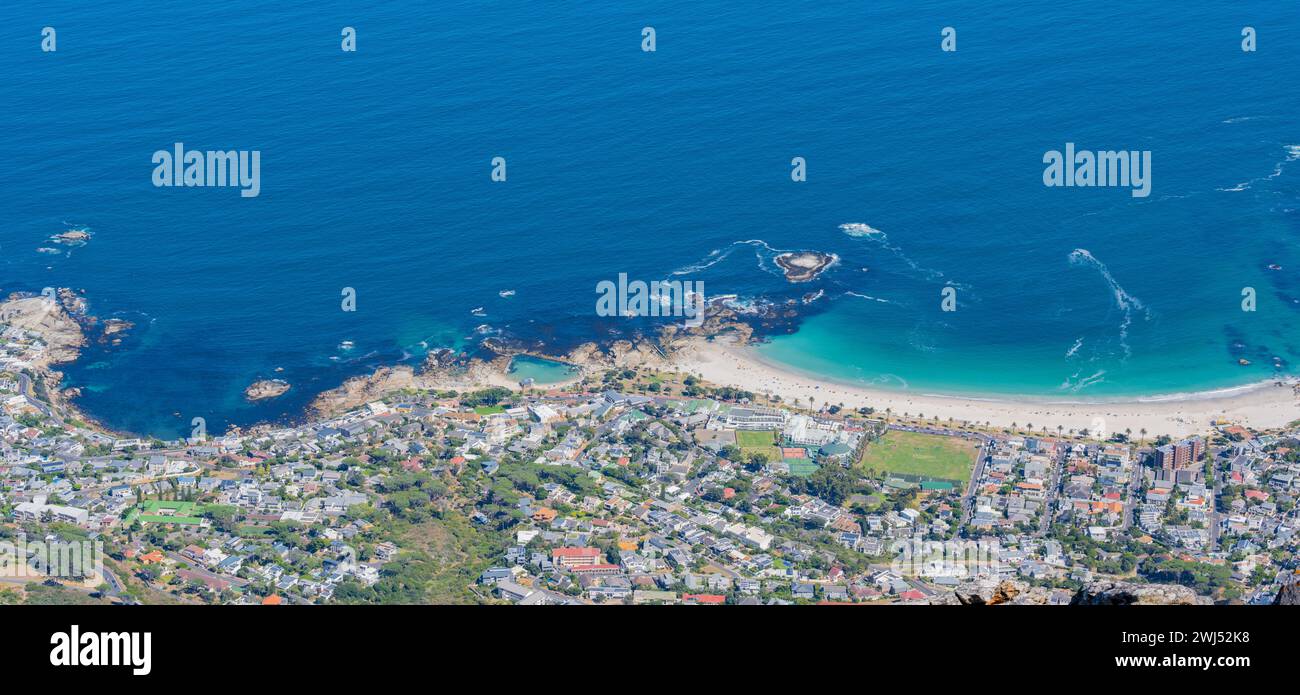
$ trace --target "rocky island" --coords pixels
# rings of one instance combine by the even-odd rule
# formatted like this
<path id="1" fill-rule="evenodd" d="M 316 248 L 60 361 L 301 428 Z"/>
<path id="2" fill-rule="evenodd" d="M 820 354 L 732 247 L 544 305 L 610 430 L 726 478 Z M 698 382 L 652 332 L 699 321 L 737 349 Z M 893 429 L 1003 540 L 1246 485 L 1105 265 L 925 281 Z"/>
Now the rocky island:
<path id="1" fill-rule="evenodd" d="M 70 246 L 80 246 L 84 245 L 90 240 L 91 236 L 89 230 L 83 228 L 81 229 L 72 229 L 56 234 L 50 236 L 49 240 L 55 243 Z"/>
<path id="2" fill-rule="evenodd" d="M 246 399 L 254 402 L 279 397 L 288 391 L 291 387 L 288 382 L 278 379 L 258 380 L 245 389 L 244 394 Z"/>
<path id="3" fill-rule="evenodd" d="M 114 318 L 105 320 L 102 325 L 102 331 L 99 341 L 102 343 L 106 342 L 115 345 L 120 345 L 123 335 L 134 327 L 133 323 L 127 320 Z"/>
<path id="4" fill-rule="evenodd" d="M 775 261 L 783 270 L 788 281 L 794 283 L 810 281 L 814 279 L 837 261 L 839 257 L 834 254 L 812 251 L 802 251 L 800 252 L 787 252 L 776 256 Z"/>

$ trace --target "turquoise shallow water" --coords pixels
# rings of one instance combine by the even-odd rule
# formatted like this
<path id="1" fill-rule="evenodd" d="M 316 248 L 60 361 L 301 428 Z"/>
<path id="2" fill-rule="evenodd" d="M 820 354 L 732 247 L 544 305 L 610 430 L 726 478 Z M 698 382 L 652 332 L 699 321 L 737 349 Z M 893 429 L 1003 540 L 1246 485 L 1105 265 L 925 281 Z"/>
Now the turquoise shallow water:
<path id="1" fill-rule="evenodd" d="M 578 372 L 573 366 L 558 361 L 548 360 L 526 355 L 520 355 L 512 358 L 507 374 L 516 381 L 522 381 L 531 377 L 537 385 L 554 384 L 571 378 Z"/>
<path id="2" fill-rule="evenodd" d="M 596 284 L 625 273 L 645 281 L 672 276 L 704 282 L 708 295 L 735 294 L 747 305 L 780 307 L 764 356 L 837 378 L 916 389 L 1093 397 L 1201 390 L 1265 379 L 1300 362 L 1300 155 L 1300 115 L 1298 14 L 1291 2 L 1075 3 L 922 1 L 710 4 L 671 0 L 640 5 L 397 1 L 365 8 L 339 0 L 234 1 L 219 4 L 55 1 L 10 7 L 0 29 L 0 289 L 36 291 L 54 285 L 84 289 L 93 312 L 138 324 L 121 346 L 93 346 L 66 373 L 87 412 L 120 429 L 175 436 L 201 415 L 211 428 L 296 417 L 313 394 L 384 364 L 418 361 L 430 347 L 471 348 L 489 334 L 518 338 L 533 350 L 560 352 L 581 342 L 625 337 L 658 323 L 595 316 Z M 262 195 L 246 200 L 230 189 L 153 188 L 151 153 L 179 141 L 197 147 L 262 151 Z M 1153 194 L 1137 200 L 1122 189 L 1044 188 L 1042 155 L 1071 141 L 1089 149 L 1133 149 L 1153 152 Z M 775 252 L 802 249 L 834 252 L 841 262 L 812 284 L 790 286 L 774 268 Z M 286 397 L 250 405 L 240 395 L 250 381 L 272 376 L 294 383 Z M 39 254 L 50 234 L 86 224 L 96 235 L 86 247 Z M 40 27 L 58 27 L 59 51 L 39 52 Z M 339 51 L 341 26 L 358 28 L 358 52 Z M 508 157 L 509 182 L 492 184 L 489 161 Z M 958 28 L 958 52 L 938 50 L 943 26 Z M 1258 52 L 1238 48 L 1245 23 L 1259 30 Z M 957 287 L 957 312 L 940 312 L 941 289 Z M 1257 288 L 1258 312 L 1239 311 L 1244 286 Z M 658 29 L 656 53 L 639 50 L 645 25 Z M 806 183 L 788 177 L 795 155 L 809 163 Z M 357 312 L 340 311 L 340 291 L 357 290 Z"/>

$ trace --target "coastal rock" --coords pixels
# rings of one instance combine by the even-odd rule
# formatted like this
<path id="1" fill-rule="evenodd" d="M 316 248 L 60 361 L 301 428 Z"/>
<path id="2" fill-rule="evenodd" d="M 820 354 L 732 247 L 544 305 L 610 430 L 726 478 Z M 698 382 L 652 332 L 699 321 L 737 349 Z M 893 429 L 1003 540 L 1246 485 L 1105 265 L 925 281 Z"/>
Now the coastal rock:
<path id="1" fill-rule="evenodd" d="M 617 340 L 603 347 L 595 343 L 586 343 L 572 350 L 561 359 L 582 368 L 631 368 L 643 366 L 658 366 L 666 363 L 664 353 L 653 344 L 643 340 L 632 341 L 628 340 Z"/>
<path id="2" fill-rule="evenodd" d="M 957 605 L 1047 605 L 1052 593 L 1048 588 L 1032 586 L 1020 581 L 1005 580 L 995 584 L 991 582 L 971 582 L 959 585 L 952 594 Z M 955 602 L 941 601 L 950 604 Z"/>
<path id="3" fill-rule="evenodd" d="M 805 282 L 814 279 L 838 260 L 837 255 L 813 251 L 783 253 L 775 257 L 775 262 L 784 270 L 786 279 L 792 283 Z"/>
<path id="4" fill-rule="evenodd" d="M 268 380 L 260 380 L 255 382 L 245 389 L 244 394 L 246 399 L 250 401 L 257 401 L 279 397 L 288 391 L 291 387 L 289 383 L 278 379 L 270 379 Z"/>
<path id="5" fill-rule="evenodd" d="M 430 351 L 426 356 L 425 363 L 427 368 L 446 368 L 457 364 L 458 356 L 456 352 L 447 348 L 441 348 Z"/>
<path id="6" fill-rule="evenodd" d="M 120 345 L 124 333 L 135 327 L 132 322 L 121 319 L 108 319 L 102 323 L 102 330 L 98 342 L 103 343 L 110 343 L 114 345 Z"/>
<path id="7" fill-rule="evenodd" d="M 431 388 L 433 384 L 422 384 L 416 379 L 414 371 L 411 367 L 403 365 L 396 367 L 382 367 L 371 374 L 351 378 L 338 387 L 320 394 L 311 402 L 310 409 L 321 415 L 329 416 L 364 404 L 377 399 L 388 392 L 408 388 Z"/>
<path id="8" fill-rule="evenodd" d="M 1192 589 L 1180 585 L 1162 584 L 1140 584 L 1112 581 L 1097 581 L 1084 586 L 1072 599 L 1070 605 L 1199 605 L 1212 603 L 1209 599 L 1197 595 Z"/>
<path id="9" fill-rule="evenodd" d="M 109 319 L 103 322 L 103 332 L 105 336 L 109 336 L 129 330 L 135 326 L 132 322 L 121 319 Z"/>
<path id="10" fill-rule="evenodd" d="M 1212 603 L 1208 598 L 1198 596 L 1189 588 L 1177 585 L 1159 584 L 1138 584 L 1125 582 L 1100 581 L 1089 584 L 1075 594 L 1069 605 L 1198 605 Z M 960 584 L 952 593 L 939 594 L 929 602 L 936 605 L 1047 605 L 1053 592 L 1049 589 L 1014 580 L 1005 580 L 997 583 L 985 581 Z"/>
<path id="11" fill-rule="evenodd" d="M 953 593 L 961 605 L 995 605 L 1008 602 L 1028 589 L 1027 585 L 1020 582 L 1003 581 L 996 584 L 989 582 L 968 582 L 957 587 Z"/>
<path id="12" fill-rule="evenodd" d="M 86 342 L 81 326 L 60 300 L 48 295 L 34 296 L 16 296 L 0 304 L 0 322 L 39 335 L 47 347 L 35 365 L 41 369 L 49 365 L 72 361 L 78 356 L 79 350 Z"/>

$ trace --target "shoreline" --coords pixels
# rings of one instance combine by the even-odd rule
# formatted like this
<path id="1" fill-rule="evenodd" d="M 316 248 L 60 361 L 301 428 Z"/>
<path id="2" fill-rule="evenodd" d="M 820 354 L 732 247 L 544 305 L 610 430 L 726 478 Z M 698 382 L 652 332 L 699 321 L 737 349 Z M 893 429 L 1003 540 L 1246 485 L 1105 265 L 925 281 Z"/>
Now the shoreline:
<path id="1" fill-rule="evenodd" d="M 706 329 L 660 334 L 662 349 L 645 340 L 585 343 L 561 355 L 484 341 L 495 357 L 489 358 L 433 350 L 420 366 L 392 365 L 345 380 L 340 386 L 317 393 L 300 416 L 305 421 L 405 388 L 468 390 L 493 386 L 523 390 L 507 371 L 513 358 L 520 355 L 567 364 L 578 369 L 569 379 L 531 386 L 536 389 L 563 389 L 579 382 L 596 370 L 615 368 L 640 367 L 691 374 L 711 383 L 776 397 L 784 404 L 802 407 L 837 404 L 848 408 L 869 407 L 892 416 L 959 421 L 979 426 L 1028 429 L 1046 434 L 1088 431 L 1093 438 L 1099 429 L 1108 435 L 1128 430 L 1131 438 L 1160 436 L 1181 437 L 1208 431 L 1217 424 L 1239 424 L 1258 430 L 1278 429 L 1300 419 L 1300 399 L 1297 379 L 1271 380 L 1203 391 L 1084 399 L 1051 396 L 917 392 L 856 384 L 812 373 L 762 357 L 752 342 L 753 330 L 743 331 L 733 316 L 723 311 Z M 8 321 L 35 330 L 54 343 L 35 371 L 45 375 L 53 399 L 73 416 L 109 433 L 120 434 L 75 406 L 75 393 L 60 387 L 61 380 L 50 364 L 74 362 L 89 339 L 82 321 L 85 306 L 64 307 L 71 300 L 85 301 L 65 290 L 60 302 L 38 306 L 41 297 L 11 298 L 4 303 Z M 271 423 L 263 422 L 242 428 L 252 430 Z"/>
<path id="2" fill-rule="evenodd" d="M 1097 400 L 1057 400 L 1050 397 L 976 396 L 900 391 L 852 384 L 804 373 L 759 357 L 753 346 L 719 338 L 712 340 L 690 339 L 674 354 L 671 362 L 679 369 L 716 384 L 736 387 L 756 393 L 779 396 L 782 402 L 841 404 L 848 408 L 871 407 L 880 413 L 888 409 L 892 414 L 956 420 L 999 427 L 1016 426 L 1025 430 L 1032 423 L 1036 432 L 1045 426 L 1054 434 L 1057 426 L 1074 431 L 1102 429 L 1108 434 L 1130 430 L 1134 439 L 1145 429 L 1147 438 L 1162 435 L 1178 437 L 1201 433 L 1225 422 L 1261 430 L 1281 428 L 1300 418 L 1300 402 L 1291 383 L 1268 381 L 1208 391 Z"/>

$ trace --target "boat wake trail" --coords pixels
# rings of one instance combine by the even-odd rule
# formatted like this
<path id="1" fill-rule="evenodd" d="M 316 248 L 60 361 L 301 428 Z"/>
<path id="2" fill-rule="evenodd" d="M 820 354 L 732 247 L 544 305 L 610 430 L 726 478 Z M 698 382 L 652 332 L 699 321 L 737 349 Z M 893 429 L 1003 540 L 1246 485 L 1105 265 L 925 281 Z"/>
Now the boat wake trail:
<path id="1" fill-rule="evenodd" d="M 891 241 L 886 233 L 867 224 L 854 222 L 839 225 L 839 229 L 847 236 L 873 243 L 882 249 L 890 253 L 905 264 L 914 272 L 931 281 L 942 281 L 946 279 L 944 272 L 923 266 L 904 253 L 902 249 Z M 965 288 L 961 284 L 953 282 L 948 282 L 954 287 Z"/>
<path id="2" fill-rule="evenodd" d="M 1128 333 L 1135 312 L 1139 313 L 1145 320 L 1151 320 L 1151 312 L 1141 300 L 1128 293 L 1115 279 L 1105 264 L 1098 260 L 1087 249 L 1075 249 L 1069 255 L 1069 261 L 1075 265 L 1085 265 L 1095 268 L 1109 287 L 1112 293 L 1116 306 L 1123 314 L 1119 329 L 1119 342 L 1124 352 L 1125 359 L 1132 355 L 1128 340 Z"/>
<path id="3" fill-rule="evenodd" d="M 1221 192 L 1238 192 L 1250 189 L 1254 184 L 1271 180 L 1280 176 L 1283 172 L 1285 165 L 1290 162 L 1300 160 L 1300 145 L 1283 145 L 1283 147 L 1287 153 L 1285 158 L 1275 164 L 1272 172 L 1266 176 L 1257 177 L 1241 183 L 1229 188 L 1216 188 Z"/>
<path id="4" fill-rule="evenodd" d="M 842 295 L 859 298 L 865 300 L 874 301 L 879 303 L 890 304 L 894 303 L 887 299 L 873 296 L 853 291 L 845 291 Z"/>

